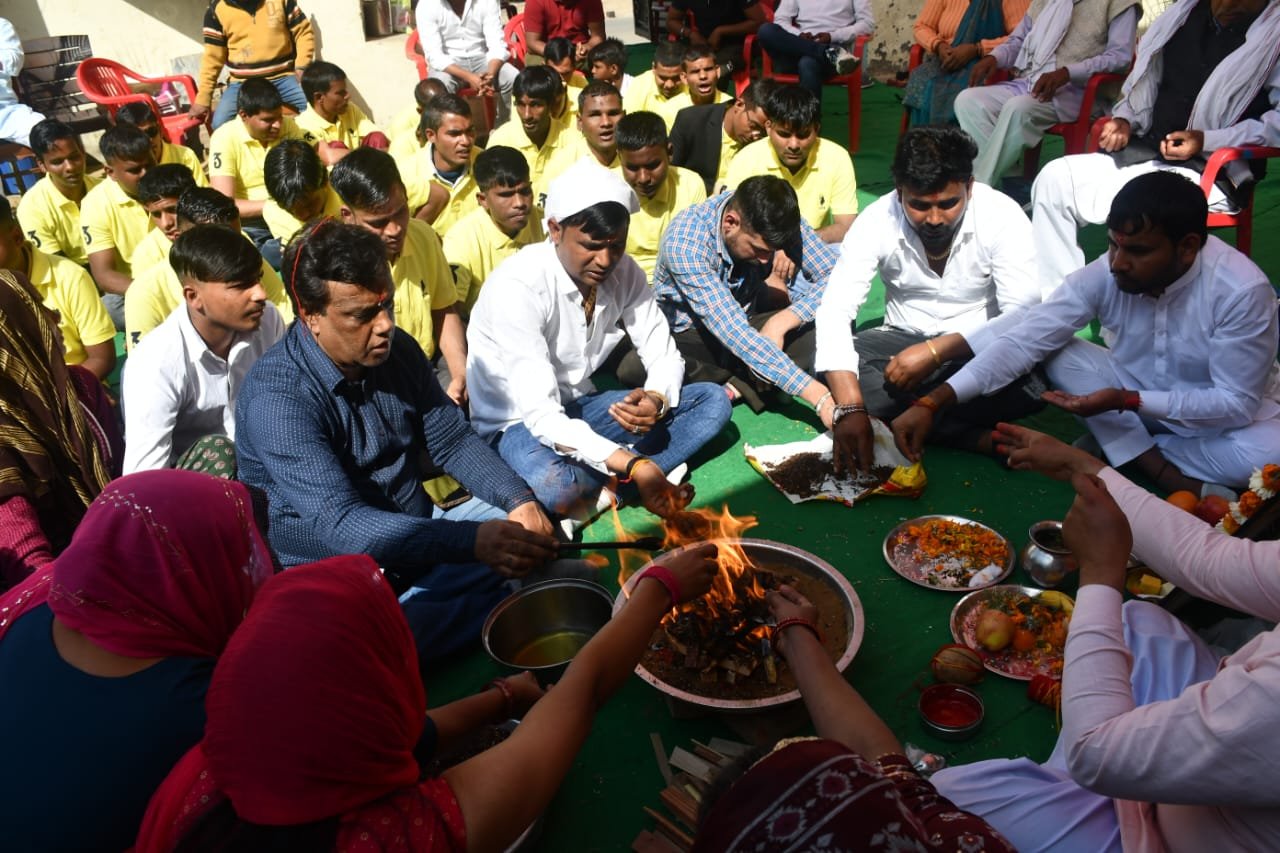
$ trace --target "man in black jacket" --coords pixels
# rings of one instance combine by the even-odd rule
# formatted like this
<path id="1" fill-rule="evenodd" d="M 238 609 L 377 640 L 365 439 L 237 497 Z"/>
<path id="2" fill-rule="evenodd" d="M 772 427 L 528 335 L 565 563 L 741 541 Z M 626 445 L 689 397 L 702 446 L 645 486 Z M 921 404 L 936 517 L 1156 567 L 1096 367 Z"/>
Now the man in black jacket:
<path id="1" fill-rule="evenodd" d="M 740 148 L 764 136 L 766 119 L 763 107 L 764 98 L 775 85 L 772 81 L 759 80 L 751 84 L 735 101 L 687 107 L 679 112 L 670 133 L 672 148 L 672 164 L 697 172 L 703 179 L 709 196 L 723 183 L 733 156 Z"/>

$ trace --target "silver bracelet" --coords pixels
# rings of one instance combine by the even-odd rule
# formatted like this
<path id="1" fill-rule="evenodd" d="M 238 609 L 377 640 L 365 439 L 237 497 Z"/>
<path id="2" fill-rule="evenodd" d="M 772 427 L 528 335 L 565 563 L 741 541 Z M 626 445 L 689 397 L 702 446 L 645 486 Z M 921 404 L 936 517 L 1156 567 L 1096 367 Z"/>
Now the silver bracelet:
<path id="1" fill-rule="evenodd" d="M 832 428 L 844 417 L 851 414 L 861 413 L 866 414 L 867 412 L 865 405 L 857 404 L 848 404 L 844 405 L 838 405 L 834 407 L 832 415 Z"/>
<path id="2" fill-rule="evenodd" d="M 833 397 L 832 393 L 829 391 L 820 397 L 818 402 L 815 404 L 814 411 L 819 414 L 821 413 L 821 409 L 825 403 Z"/>

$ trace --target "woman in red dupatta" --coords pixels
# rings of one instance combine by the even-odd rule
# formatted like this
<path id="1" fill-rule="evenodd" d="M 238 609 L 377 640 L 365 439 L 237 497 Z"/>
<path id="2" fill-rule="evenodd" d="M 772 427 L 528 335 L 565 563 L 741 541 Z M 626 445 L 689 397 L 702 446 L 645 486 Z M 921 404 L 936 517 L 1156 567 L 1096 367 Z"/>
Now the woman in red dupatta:
<path id="1" fill-rule="evenodd" d="M 713 545 L 673 558 L 667 565 L 674 583 L 638 583 L 629 603 L 579 653 L 560 682 L 531 708 L 510 739 L 424 782 L 412 752 L 421 731 L 426 707 L 413 637 L 389 585 L 368 557 L 340 557 L 288 570 L 268 582 L 218 664 L 209 692 L 207 736 L 178 764 L 152 800 L 137 842 L 138 852 L 286 849 L 358 851 L 446 851 L 503 849 L 545 809 L 588 733 L 597 708 L 629 675 L 676 591 L 682 602 L 707 592 L 715 572 Z"/>
<path id="2" fill-rule="evenodd" d="M 270 552 L 256 526 L 250 496 L 245 486 L 194 473 L 174 470 L 145 472 L 115 480 L 92 502 L 65 552 L 0 598 L 0 732 L 4 796 L 0 801 L 6 849 L 122 850 L 135 836 L 149 796 L 175 761 L 201 737 L 204 724 L 204 698 L 214 661 L 243 617 L 256 589 L 273 572 Z"/>

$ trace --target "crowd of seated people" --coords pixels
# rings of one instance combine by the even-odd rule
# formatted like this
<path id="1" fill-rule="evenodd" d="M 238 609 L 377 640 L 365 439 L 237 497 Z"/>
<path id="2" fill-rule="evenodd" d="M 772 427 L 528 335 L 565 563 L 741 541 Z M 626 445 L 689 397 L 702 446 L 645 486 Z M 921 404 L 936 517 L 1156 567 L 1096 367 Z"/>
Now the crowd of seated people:
<path id="1" fill-rule="evenodd" d="M 1234 494 L 1280 452 L 1280 326 L 1275 289 L 1256 263 L 1206 230 L 1208 211 L 1243 205 L 1263 170 L 1243 162 L 1206 197 L 1197 183 L 1210 153 L 1227 145 L 1280 144 L 1280 4 L 1275 0 L 1176 0 L 1136 44 L 1137 0 L 930 1 L 915 28 L 928 57 L 906 89 L 914 124 L 896 142 L 889 193 L 860 205 L 851 153 L 823 132 L 821 83 L 854 66 L 853 41 L 875 30 L 868 2 L 782 2 L 771 24 L 756 3 L 677 2 L 649 69 L 631 78 L 623 43 L 605 36 L 598 0 L 528 0 L 528 66 L 509 62 L 497 0 L 422 0 L 417 11 L 430 77 L 404 93 L 411 106 L 377 125 L 352 97 L 363 81 L 317 55 L 312 25 L 294 0 L 259 18 L 258 3 L 216 0 L 205 15 L 206 62 L 192 115 L 215 111 L 207 157 L 166 140 L 150 107 L 126 105 L 99 141 L 103 176 L 87 173 L 85 144 L 68 124 L 45 118 L 28 133 L 43 176 L 15 206 L 0 201 L 0 592 L 0 692 L 29 691 L 31 704 L 0 703 L 0 739 L 44 768 L 0 813 L 65 849 L 213 850 L 267 844 L 337 850 L 362 833 L 453 850 L 508 844 L 549 802 L 603 701 L 621 685 L 661 614 L 711 583 L 713 546 L 691 551 L 652 576 L 547 694 L 527 675 L 457 703 L 428 711 L 421 681 L 433 664 L 474 646 L 493 607 L 522 584 L 595 571 L 559 551 L 607 507 L 633 504 L 666 519 L 690 505 L 699 466 L 728 423 L 774 409 L 831 431 L 836 471 L 867 472 L 878 418 L 911 461 L 938 443 L 1072 480 L 1079 495 L 1065 535 L 1082 560 L 1081 626 L 1067 642 L 1063 735 L 1053 759 L 957 766 L 929 785 L 900 754 L 903 747 L 812 643 L 813 605 L 785 586 L 768 600 L 820 739 L 786 746 L 728 774 L 705 808 L 697 849 L 739 849 L 743 828 L 810 808 L 811 765 L 825 761 L 849 792 L 831 808 L 831 842 L 855 850 L 875 833 L 911 845 L 1036 849 L 1029 821 L 1043 802 L 1072 800 L 1077 820 L 1042 846 L 1188 850 L 1218 832 L 1257 850 L 1275 829 L 1267 796 L 1213 775 L 1214 761 L 1266 762 L 1247 748 L 1254 728 L 1268 722 L 1270 633 L 1220 664 L 1175 622 L 1120 604 L 1112 589 L 1130 542 L 1188 589 L 1274 619 L 1273 591 L 1255 578 L 1217 585 L 1191 559 L 1261 566 L 1271 552 L 1203 542 L 1107 465 L 1138 474 L 1163 491 Z M 1098 151 L 1046 163 L 1026 209 L 999 189 L 1002 173 L 1055 122 L 1074 117 L 1089 76 L 1133 61 Z M 528 712 L 519 735 L 435 778 L 421 779 L 418 761 L 460 730 L 510 712 Z M 1122 741 L 1156 721 L 1204 750 L 1161 776 L 1138 772 Z M 758 31 L 761 45 L 799 84 L 760 79 L 732 92 L 742 38 Z M 1050 405 L 1079 418 L 1088 434 L 1074 449 L 1009 423 Z M 1139 689 L 1153 630 L 1183 642 L 1194 667 Z M 1211 744 L 1221 713 L 1203 702 L 1249 689 L 1259 718 Z M 1084 223 L 1106 223 L 1109 250 L 1088 264 L 1075 235 Z M 883 324 L 858 325 L 877 275 L 885 291 Z M 343 696 L 364 687 L 370 702 L 347 715 L 330 694 L 337 671 Z M 91 696 L 103 713 L 88 727 L 69 716 Z M 208 92 L 224 64 L 233 76 L 216 106 Z M 113 762 L 137 766 L 127 785 L 109 785 Z M 1109 696 L 1087 684 L 1091 667 L 1106 668 Z M 1096 321 L 1106 347 L 1076 335 Z M 300 761 L 323 743 L 326 767 Z M 1013 79 L 979 86 L 997 68 Z"/>

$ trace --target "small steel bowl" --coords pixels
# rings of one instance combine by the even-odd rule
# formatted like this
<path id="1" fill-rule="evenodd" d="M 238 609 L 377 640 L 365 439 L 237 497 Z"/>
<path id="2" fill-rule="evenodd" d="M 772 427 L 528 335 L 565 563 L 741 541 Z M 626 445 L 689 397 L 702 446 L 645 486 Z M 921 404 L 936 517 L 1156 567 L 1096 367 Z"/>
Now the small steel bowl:
<path id="1" fill-rule="evenodd" d="M 974 690 L 955 684 L 935 684 L 923 689 L 919 700 L 918 707 L 925 729 L 940 739 L 955 741 L 964 740 L 973 735 L 981 725 L 984 717 L 984 708 L 981 698 Z"/>
<path id="2" fill-rule="evenodd" d="M 1049 588 L 1053 588 L 1061 584 L 1068 574 L 1078 569 L 1078 564 L 1075 557 L 1065 545 L 1051 545 L 1046 543 L 1045 537 L 1056 533 L 1056 540 L 1061 541 L 1062 521 L 1047 520 L 1033 523 L 1028 530 L 1028 543 L 1021 552 L 1021 566 L 1038 586 Z"/>
<path id="3" fill-rule="evenodd" d="M 613 599 L 609 592 L 599 584 L 577 579 L 554 579 L 527 586 L 500 602 L 489 615 L 482 628 L 482 639 L 486 652 L 498 663 L 513 670 L 534 672 L 540 683 L 547 684 L 559 679 L 576 653 L 611 618 Z"/>

